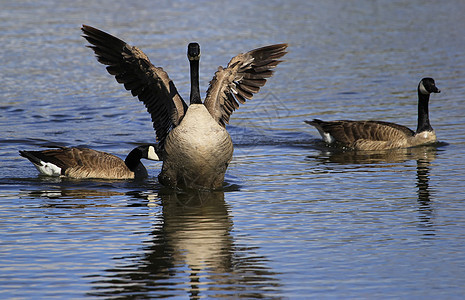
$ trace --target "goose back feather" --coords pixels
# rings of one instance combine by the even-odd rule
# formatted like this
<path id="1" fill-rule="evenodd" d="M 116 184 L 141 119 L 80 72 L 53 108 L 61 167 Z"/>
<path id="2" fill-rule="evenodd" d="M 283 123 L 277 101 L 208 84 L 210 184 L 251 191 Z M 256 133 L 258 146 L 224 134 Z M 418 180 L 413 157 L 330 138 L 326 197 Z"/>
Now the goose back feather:
<path id="1" fill-rule="evenodd" d="M 156 160 L 156 156 L 152 146 L 147 145 L 140 146 L 132 150 L 125 161 L 114 155 L 108 153 L 87 148 L 74 147 L 70 148 L 66 147 L 61 147 L 57 149 L 49 149 L 41 151 L 19 151 L 20 155 L 31 161 L 41 174 L 52 176 L 60 176 L 79 179 L 86 178 L 115 179 L 125 179 L 142 178 L 147 177 L 147 170 L 140 161 L 141 158 Z"/>
<path id="2" fill-rule="evenodd" d="M 428 112 L 428 103 L 430 93 L 438 93 L 441 91 L 436 87 L 433 78 L 423 78 L 418 85 L 418 128 L 416 132 L 404 126 L 393 123 L 381 121 L 353 121 L 349 120 L 327 121 L 316 119 L 304 122 L 315 127 L 319 132 L 326 143 L 358 150 L 380 150 L 409 147 L 433 143 L 437 141 L 436 135 L 429 123 Z"/>
<path id="3" fill-rule="evenodd" d="M 315 127 L 319 132 L 327 144 L 335 143 L 340 146 L 362 150 L 361 148 L 371 148 L 367 150 L 377 150 L 389 147 L 397 148 L 402 145 L 398 143 L 392 143 L 392 141 L 402 141 L 414 135 L 415 133 L 407 127 L 393 123 L 380 121 L 352 121 L 348 120 L 330 121 L 326 122 L 315 118 L 313 121 L 305 121 L 306 123 Z"/>

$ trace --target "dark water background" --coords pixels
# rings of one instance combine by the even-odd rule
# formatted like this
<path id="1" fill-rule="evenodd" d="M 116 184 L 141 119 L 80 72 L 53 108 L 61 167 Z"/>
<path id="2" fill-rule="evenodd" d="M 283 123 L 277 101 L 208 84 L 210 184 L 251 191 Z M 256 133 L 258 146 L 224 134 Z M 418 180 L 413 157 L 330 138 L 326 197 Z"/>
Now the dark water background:
<path id="1" fill-rule="evenodd" d="M 465 293 L 465 256 L 464 149 L 465 1 L 442 1 L 134 1 L 0 1 L 0 299 L 160 298 L 331 298 L 462 299 Z M 235 155 L 226 175 L 227 187 L 223 193 L 176 193 L 161 187 L 156 179 L 161 163 L 146 162 L 151 177 L 144 181 L 69 180 L 39 177 L 34 167 L 18 155 L 18 149 L 35 150 L 52 143 L 68 146 L 84 145 L 124 157 L 135 144 L 154 141 L 154 131 L 144 107 L 110 77 L 95 59 L 78 30 L 83 23 L 103 29 L 144 50 L 154 64 L 165 68 L 186 100 L 190 91 L 186 44 L 197 40 L 202 48 L 200 81 L 204 92 L 217 66 L 225 66 L 233 55 L 267 44 L 285 42 L 290 44 L 285 60 L 260 94 L 233 114 L 228 129 L 235 144 Z M 327 151 L 319 141 L 317 132 L 303 123 L 304 119 L 379 119 L 416 127 L 416 85 L 425 75 L 435 78 L 443 93 L 433 95 L 430 102 L 431 122 L 443 144 L 385 153 L 356 154 Z"/>

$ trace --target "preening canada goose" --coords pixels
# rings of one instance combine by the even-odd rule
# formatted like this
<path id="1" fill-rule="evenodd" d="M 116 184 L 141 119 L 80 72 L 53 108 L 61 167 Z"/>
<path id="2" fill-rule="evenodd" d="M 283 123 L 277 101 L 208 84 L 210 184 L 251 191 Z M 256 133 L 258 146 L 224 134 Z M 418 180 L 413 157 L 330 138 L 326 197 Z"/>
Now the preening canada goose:
<path id="1" fill-rule="evenodd" d="M 154 66 L 142 51 L 109 34 L 87 25 L 83 25 L 84 38 L 90 43 L 90 47 L 95 53 L 99 62 L 107 66 L 107 71 L 116 78 L 117 82 L 122 84 L 143 102 L 151 116 L 158 142 L 157 149 L 164 163 L 158 180 L 163 184 L 171 187 L 216 189 L 222 186 L 226 170 L 233 153 L 233 145 L 230 137 L 225 128 L 233 111 L 253 97 L 273 74 L 272 69 L 280 63 L 278 59 L 286 53 L 287 44 L 277 44 L 256 49 L 233 57 L 226 68 L 220 67 L 210 82 L 205 101 L 201 102 L 199 86 L 199 70 L 200 46 L 196 43 L 189 43 L 187 53 L 190 64 L 191 87 L 190 96 L 190 106 L 188 107 L 178 92 L 174 84 L 162 68 Z"/>
<path id="2" fill-rule="evenodd" d="M 322 137 L 326 143 L 332 144 L 357 150 L 380 150 L 409 147 L 433 143 L 437 141 L 436 135 L 429 121 L 428 104 L 431 93 L 440 93 L 440 90 L 436 87 L 435 82 L 432 78 L 423 78 L 418 85 L 418 124 L 416 132 L 404 126 L 393 123 L 380 121 L 354 121 L 344 120 L 327 122 L 317 119 L 305 122 L 316 127 Z"/>
<path id="3" fill-rule="evenodd" d="M 159 160 L 153 145 L 143 145 L 135 148 L 130 152 L 124 161 L 118 157 L 108 153 L 86 148 L 73 147 L 73 148 L 62 147 L 55 149 L 51 149 L 40 151 L 19 151 L 20 155 L 30 160 L 41 174 L 52 176 L 62 176 L 72 178 L 89 178 L 112 179 L 123 179 L 144 178 L 148 176 L 146 169 L 139 159 L 143 158 L 153 160 Z"/>

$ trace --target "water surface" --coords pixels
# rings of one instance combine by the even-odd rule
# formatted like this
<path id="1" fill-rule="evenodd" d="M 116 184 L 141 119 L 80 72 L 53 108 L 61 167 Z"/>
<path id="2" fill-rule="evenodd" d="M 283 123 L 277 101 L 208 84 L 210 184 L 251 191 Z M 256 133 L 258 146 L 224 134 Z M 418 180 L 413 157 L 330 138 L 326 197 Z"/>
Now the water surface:
<path id="1" fill-rule="evenodd" d="M 464 140 L 464 92 L 465 4 L 461 1 L 246 1 L 135 1 L 63 2 L 50 0 L 28 1 L 0 1 L 1 78 L 0 99 L 0 295 L 1 299 L 161 298 L 263 298 L 267 299 L 340 298 L 461 299 L 465 295 Z M 162 163 L 146 162 L 151 177 L 141 181 L 77 180 L 40 177 L 34 167 L 18 155 L 18 150 L 36 150 L 52 144 L 68 146 L 84 145 L 124 157 L 137 143 L 153 142 L 155 136 L 148 114 L 142 104 L 114 81 L 94 58 L 78 28 L 84 23 L 107 31 L 142 49 L 155 65 L 164 67 L 184 98 L 188 100 L 189 84 L 186 43 L 199 41 L 202 51 L 200 82 L 203 96 L 217 66 L 225 66 L 233 55 L 272 43 L 289 42 L 289 53 L 262 91 L 233 114 L 228 128 L 235 145 L 235 154 L 227 173 L 224 192 L 174 192 L 159 185 L 157 177 Z M 307 119 L 380 119 L 416 128 L 416 87 L 421 77 L 432 76 L 442 92 L 430 97 L 431 122 L 441 141 L 438 145 L 386 152 L 358 153 L 336 151 L 321 144 L 317 131 L 302 122 Z"/>

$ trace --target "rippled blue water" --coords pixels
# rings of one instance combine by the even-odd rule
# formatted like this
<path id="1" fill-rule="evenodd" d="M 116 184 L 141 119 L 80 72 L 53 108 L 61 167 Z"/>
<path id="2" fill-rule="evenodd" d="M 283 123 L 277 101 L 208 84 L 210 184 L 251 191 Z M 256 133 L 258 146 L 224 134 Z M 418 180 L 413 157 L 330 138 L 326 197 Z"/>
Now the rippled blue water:
<path id="1" fill-rule="evenodd" d="M 464 141 L 465 43 L 464 1 L 332 1 L 95 1 L 0 1 L 0 75 L 0 299 L 163 298 L 357 298 L 462 299 L 465 293 Z M 154 133 L 146 109 L 111 78 L 94 58 L 79 30 L 82 23 L 103 29 L 144 50 L 155 65 L 164 67 L 184 97 L 188 99 L 189 84 L 186 44 L 195 40 L 202 46 L 201 84 L 203 92 L 217 67 L 226 65 L 232 55 L 271 43 L 289 42 L 289 52 L 261 93 L 233 114 L 228 129 L 235 144 L 234 158 L 226 174 L 226 191 L 211 193 L 175 193 L 159 185 L 157 179 L 161 163 L 147 162 L 150 178 L 143 181 L 68 180 L 41 177 L 30 163 L 18 155 L 19 149 L 36 150 L 53 143 L 68 146 L 84 145 L 124 157 L 135 144 L 154 141 Z M 432 76 L 443 92 L 432 96 L 430 104 L 431 121 L 442 143 L 435 146 L 379 153 L 330 152 L 320 142 L 317 131 L 302 122 L 306 119 L 379 119 L 416 127 L 416 85 L 424 76 Z"/>

